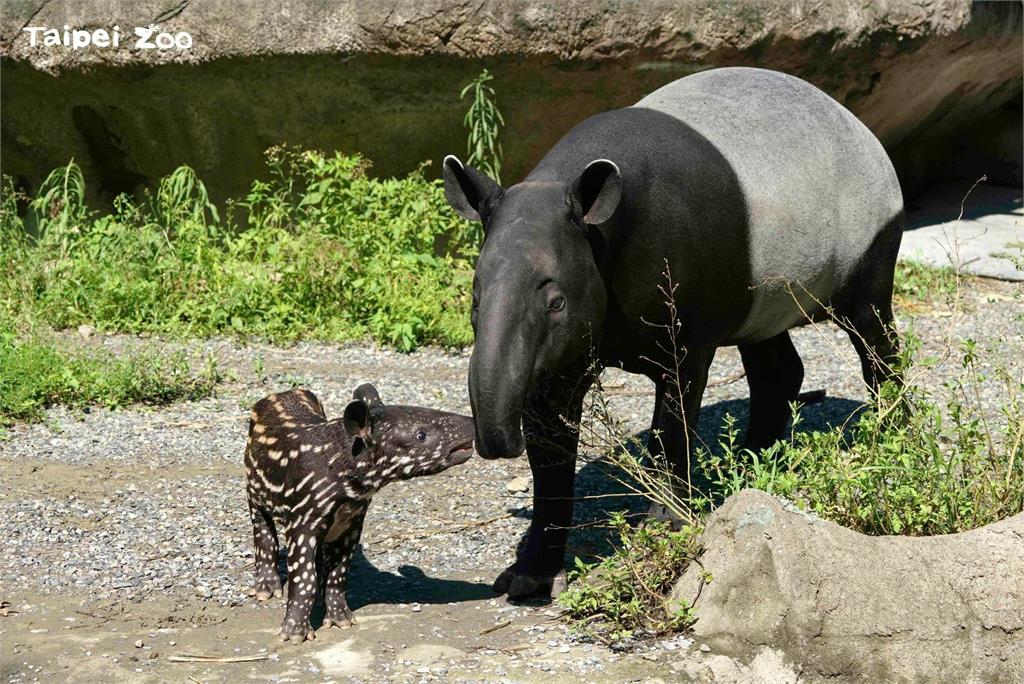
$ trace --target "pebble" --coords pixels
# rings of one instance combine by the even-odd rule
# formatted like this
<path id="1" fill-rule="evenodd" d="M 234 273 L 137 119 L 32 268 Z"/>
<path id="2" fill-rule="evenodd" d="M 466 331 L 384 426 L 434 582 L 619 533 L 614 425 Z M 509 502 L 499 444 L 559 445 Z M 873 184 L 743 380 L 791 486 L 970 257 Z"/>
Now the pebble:
<path id="1" fill-rule="evenodd" d="M 529 491 L 532 477 L 524 475 L 513 479 L 506 484 L 506 490 L 511 493 L 521 493 Z"/>
<path id="2" fill-rule="evenodd" d="M 139 639 L 134 642 L 134 648 L 139 649 L 143 648 L 144 644 L 143 640 Z"/>

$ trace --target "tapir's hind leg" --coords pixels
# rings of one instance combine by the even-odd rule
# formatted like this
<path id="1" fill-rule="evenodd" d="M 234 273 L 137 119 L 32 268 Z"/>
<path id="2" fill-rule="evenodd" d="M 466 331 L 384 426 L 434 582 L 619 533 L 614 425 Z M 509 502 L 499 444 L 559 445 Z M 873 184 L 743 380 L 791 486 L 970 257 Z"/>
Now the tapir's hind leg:
<path id="1" fill-rule="evenodd" d="M 790 402 L 797 400 L 804 375 L 804 367 L 787 331 L 758 343 L 738 345 L 750 390 L 750 417 L 744 440 L 744 447 L 754 450 L 764 449 L 783 437 L 790 414 Z"/>
<path id="2" fill-rule="evenodd" d="M 255 596 L 258 601 L 265 601 L 274 596 L 282 596 L 281 581 L 277 571 L 278 545 L 278 539 L 276 527 L 271 515 L 254 501 L 250 494 L 249 503 L 250 515 L 253 528 L 255 563 L 255 584 L 249 595 Z"/>
<path id="3" fill-rule="evenodd" d="M 879 234 L 863 259 L 861 267 L 850 288 L 847 300 L 836 308 L 839 322 L 847 331 L 860 358 L 864 380 L 873 393 L 887 380 L 899 380 L 898 356 L 899 350 L 892 308 L 892 297 L 895 266 L 903 228 L 903 216 L 894 218 L 887 228 Z"/>
<path id="4" fill-rule="evenodd" d="M 841 322 L 846 327 L 851 340 L 860 358 L 864 381 L 874 394 L 885 380 L 899 380 L 898 355 L 899 351 L 891 305 L 888 301 L 858 303 L 855 307 L 841 314 Z"/>

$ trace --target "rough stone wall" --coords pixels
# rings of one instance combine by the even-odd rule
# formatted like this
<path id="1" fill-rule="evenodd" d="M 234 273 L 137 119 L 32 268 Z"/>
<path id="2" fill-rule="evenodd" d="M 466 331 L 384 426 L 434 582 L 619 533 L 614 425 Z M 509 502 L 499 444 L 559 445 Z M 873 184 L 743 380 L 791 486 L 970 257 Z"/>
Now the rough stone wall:
<path id="1" fill-rule="evenodd" d="M 219 198 L 240 194 L 262 167 L 262 150 L 279 142 L 367 153 L 381 174 L 401 173 L 464 147 L 458 89 L 485 65 L 496 74 L 499 103 L 506 115 L 507 181 L 520 177 L 571 126 L 592 113 L 630 104 L 660 85 L 699 69 L 738 64 L 780 69 L 814 82 L 858 114 L 889 148 L 909 194 L 945 175 L 989 168 L 1006 183 L 1020 177 L 1020 149 L 1008 149 L 1020 127 L 1022 12 L 1020 4 L 937 0 L 914 2 L 707 0 L 684 2 L 661 0 L 416 0 L 319 2 L 315 0 L 239 3 L 222 0 L 50 0 L 13 0 L 4 5 L 0 23 L 3 170 L 33 188 L 49 169 L 75 156 L 102 197 L 138 189 L 183 162 L 193 165 Z M 122 27 L 123 34 L 160 17 L 163 31 L 189 31 L 195 46 L 187 51 L 140 51 L 129 48 L 73 50 L 31 47 L 23 26 Z M 985 140 L 1011 140 L 986 150 Z"/>
<path id="2" fill-rule="evenodd" d="M 697 616 L 693 633 L 719 652 L 747 660 L 766 648 L 780 650 L 806 681 L 911 682 L 1024 682 L 1024 513 L 971 531 L 931 537 L 867 536 L 799 511 L 763 492 L 745 489 L 730 498 L 709 517 L 701 540 L 706 550 L 699 565 L 693 564 L 675 586 L 674 599 L 694 604 Z M 701 581 L 705 571 L 714 577 L 708 585 Z"/>

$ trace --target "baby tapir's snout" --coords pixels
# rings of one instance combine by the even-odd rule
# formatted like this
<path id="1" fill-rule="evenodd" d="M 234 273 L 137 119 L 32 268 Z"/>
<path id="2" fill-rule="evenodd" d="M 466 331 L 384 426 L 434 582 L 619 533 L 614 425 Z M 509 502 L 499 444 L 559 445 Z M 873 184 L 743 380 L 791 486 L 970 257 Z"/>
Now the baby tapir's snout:
<path id="1" fill-rule="evenodd" d="M 351 627 L 355 620 L 345 600 L 348 569 L 360 538 L 364 517 L 373 494 L 391 481 L 432 474 L 467 461 L 473 453 L 474 422 L 467 416 L 420 407 L 384 405 L 373 385 L 365 384 L 357 388 L 341 419 L 327 420 L 320 401 L 308 390 L 294 390 L 266 397 L 253 407 L 246 451 L 247 490 L 255 544 L 256 580 L 251 594 L 261 601 L 280 594 L 281 588 L 277 570 L 278 531 L 283 532 L 288 548 L 288 605 L 281 633 L 285 640 L 301 641 L 314 636 L 308 620 L 320 585 L 324 585 L 325 626 Z"/>

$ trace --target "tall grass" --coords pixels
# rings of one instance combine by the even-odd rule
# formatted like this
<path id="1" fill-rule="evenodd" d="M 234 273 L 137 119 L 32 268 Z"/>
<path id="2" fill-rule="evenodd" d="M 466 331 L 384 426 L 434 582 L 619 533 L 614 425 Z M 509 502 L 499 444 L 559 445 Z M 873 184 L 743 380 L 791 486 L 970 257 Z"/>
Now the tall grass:
<path id="1" fill-rule="evenodd" d="M 506 123 L 497 105 L 495 91 L 489 84 L 494 78 L 486 68 L 479 75 L 463 88 L 460 94 L 460 99 L 465 99 L 467 95 L 471 95 L 471 104 L 464 118 L 464 125 L 467 131 L 467 163 L 475 166 L 493 178 L 496 182 L 501 183 L 501 165 L 503 156 L 503 149 L 499 139 L 500 132 Z"/>
<path id="2" fill-rule="evenodd" d="M 101 214 L 86 208 L 84 178 L 74 162 L 52 172 L 29 205 L 31 232 L 19 216 L 12 182 L 6 178 L 0 212 L 0 312 L 63 329 L 85 323 L 107 330 L 199 335 L 235 334 L 287 341 L 305 338 L 344 340 L 369 336 L 380 343 L 408 351 L 421 344 L 464 345 L 472 340 L 468 311 L 472 261 L 478 249 L 474 231 L 448 209 L 440 182 L 427 180 L 419 170 L 404 178 L 374 179 L 366 175 L 370 163 L 361 157 L 275 147 L 267 152 L 269 180 L 255 181 L 246 197 L 230 204 L 223 219 L 209 200 L 205 187 L 188 166 L 179 168 L 139 201 L 120 195 L 111 213 Z"/>

